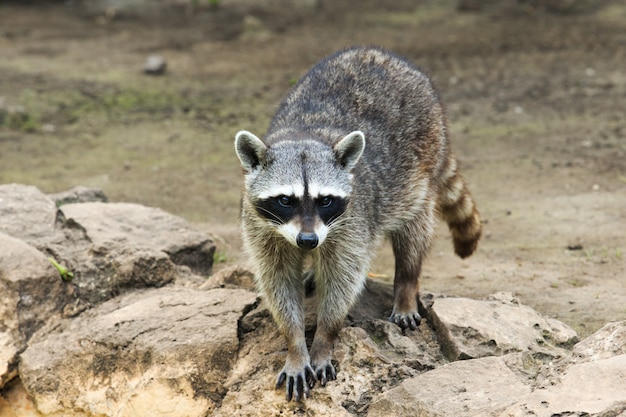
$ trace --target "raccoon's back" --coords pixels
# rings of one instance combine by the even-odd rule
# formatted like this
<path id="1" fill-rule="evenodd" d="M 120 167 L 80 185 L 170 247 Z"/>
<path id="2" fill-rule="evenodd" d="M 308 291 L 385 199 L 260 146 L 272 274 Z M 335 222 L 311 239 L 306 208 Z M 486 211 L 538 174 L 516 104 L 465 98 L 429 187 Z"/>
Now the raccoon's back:
<path id="1" fill-rule="evenodd" d="M 367 142 L 363 163 L 384 164 L 394 163 L 414 165 L 416 156 L 425 169 L 434 169 L 438 163 L 438 155 L 447 145 L 441 105 L 429 79 L 411 63 L 389 52 L 375 48 L 357 47 L 341 51 L 322 60 L 305 75 L 288 94 L 281 104 L 270 126 L 266 140 L 270 146 L 273 141 L 285 139 L 285 135 L 272 135 L 276 131 L 288 131 L 309 133 L 332 146 L 346 134 L 355 130 L 363 130 Z"/>

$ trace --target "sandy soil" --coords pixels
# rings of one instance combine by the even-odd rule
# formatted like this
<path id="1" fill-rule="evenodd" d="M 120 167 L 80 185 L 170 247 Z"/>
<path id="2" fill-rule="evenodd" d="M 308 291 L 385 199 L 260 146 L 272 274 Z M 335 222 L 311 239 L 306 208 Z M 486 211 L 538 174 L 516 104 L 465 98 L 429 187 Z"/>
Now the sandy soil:
<path id="1" fill-rule="evenodd" d="M 459 13 L 453 1 L 398 2 L 376 7 L 364 1 L 358 10 L 341 2 L 321 2 L 321 10 L 277 11 L 247 15 L 217 8 L 144 19 L 79 14 L 64 5 L 30 7 L 0 4 L 0 183 L 17 182 L 37 185 L 46 192 L 57 192 L 76 185 L 101 186 L 112 201 L 136 202 L 160 207 L 184 217 L 217 235 L 220 267 L 246 260 L 240 251 L 237 220 L 241 174 L 231 143 L 236 131 L 243 128 L 263 134 L 278 103 L 291 84 L 317 60 L 334 50 L 353 44 L 380 44 L 412 59 L 433 78 L 446 106 L 453 144 L 485 221 L 485 235 L 477 254 L 464 262 L 453 256 L 447 230 L 442 226 L 424 270 L 421 290 L 454 295 L 481 297 L 497 291 L 509 291 L 542 313 L 563 320 L 585 336 L 609 321 L 626 319 L 626 72 L 626 7 L 617 1 L 579 14 L 552 14 L 540 9 L 497 6 L 476 13 Z M 142 74 L 143 61 L 152 53 L 162 54 L 168 61 L 167 74 L 158 78 Z M 391 250 L 384 246 L 372 271 L 388 281 L 394 269 Z"/>

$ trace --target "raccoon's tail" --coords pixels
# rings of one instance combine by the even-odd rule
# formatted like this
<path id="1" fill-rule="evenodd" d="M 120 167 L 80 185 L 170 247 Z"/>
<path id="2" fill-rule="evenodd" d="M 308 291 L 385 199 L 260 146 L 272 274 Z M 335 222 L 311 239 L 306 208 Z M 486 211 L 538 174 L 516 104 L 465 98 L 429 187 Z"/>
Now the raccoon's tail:
<path id="1" fill-rule="evenodd" d="M 457 170 L 457 164 L 454 158 L 450 157 L 442 178 L 442 185 L 440 189 L 439 200 L 439 212 L 448 225 L 452 235 L 455 253 L 461 258 L 465 258 L 471 255 L 475 250 L 482 233 L 482 227 L 480 215 L 465 182 L 465 180 Z"/>

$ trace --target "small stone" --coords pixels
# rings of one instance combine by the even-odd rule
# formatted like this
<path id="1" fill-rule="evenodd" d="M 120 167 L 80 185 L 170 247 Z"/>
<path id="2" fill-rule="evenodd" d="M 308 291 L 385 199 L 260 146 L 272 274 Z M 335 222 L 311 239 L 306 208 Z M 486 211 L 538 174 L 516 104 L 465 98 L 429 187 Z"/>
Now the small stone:
<path id="1" fill-rule="evenodd" d="M 571 251 L 576 251 L 581 250 L 583 249 L 583 245 L 579 243 L 575 243 L 577 244 L 571 244 L 567 246 L 567 249 Z"/>
<path id="2" fill-rule="evenodd" d="M 167 64 L 164 58 L 160 55 L 150 55 L 146 60 L 143 71 L 145 74 L 152 75 L 160 75 L 164 74 L 167 68 Z"/>

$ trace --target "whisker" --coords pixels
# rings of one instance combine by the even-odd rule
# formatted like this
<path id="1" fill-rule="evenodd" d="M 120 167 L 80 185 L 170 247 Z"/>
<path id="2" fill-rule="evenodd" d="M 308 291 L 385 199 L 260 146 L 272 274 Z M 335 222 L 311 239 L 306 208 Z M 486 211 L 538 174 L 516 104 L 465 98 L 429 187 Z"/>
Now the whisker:
<path id="1" fill-rule="evenodd" d="M 331 228 L 344 227 L 342 226 L 350 225 L 351 222 L 357 220 L 355 217 L 346 216 L 342 216 L 340 215 L 328 222 L 328 227 Z"/>
<path id="2" fill-rule="evenodd" d="M 257 205 L 257 209 L 262 210 L 262 211 L 267 213 L 276 219 L 275 221 L 271 219 L 267 219 L 269 220 L 273 223 L 277 225 L 280 225 L 285 223 L 284 219 L 272 212 L 262 207 L 258 206 Z"/>

